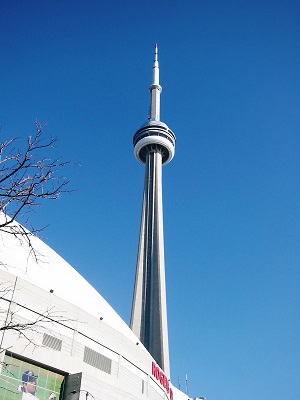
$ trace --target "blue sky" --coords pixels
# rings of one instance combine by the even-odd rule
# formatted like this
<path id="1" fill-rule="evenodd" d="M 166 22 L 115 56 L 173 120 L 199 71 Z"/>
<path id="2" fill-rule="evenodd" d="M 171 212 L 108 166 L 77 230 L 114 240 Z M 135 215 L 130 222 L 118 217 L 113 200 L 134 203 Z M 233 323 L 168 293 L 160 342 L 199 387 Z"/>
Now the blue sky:
<path id="1" fill-rule="evenodd" d="M 189 378 L 190 396 L 205 396 L 208 400 L 299 399 L 299 275 L 300 197 L 299 140 L 300 46 L 299 2 L 293 1 L 209 1 L 101 1 L 52 0 L 19 2 L 12 0 L 0 4 L 1 78 L 1 136 L 24 138 L 33 131 L 36 118 L 47 124 L 47 134 L 58 137 L 57 154 L 80 165 L 65 171 L 75 191 L 55 203 L 43 205 L 32 217 L 37 226 L 49 225 L 41 237 L 88 279 L 125 319 L 129 322 L 138 239 L 144 172 L 133 156 L 132 135 L 147 118 L 154 42 L 159 42 L 162 92 L 162 118 L 177 135 L 176 157 L 164 170 L 165 243 L 172 381 L 183 386 L 186 372 Z"/>

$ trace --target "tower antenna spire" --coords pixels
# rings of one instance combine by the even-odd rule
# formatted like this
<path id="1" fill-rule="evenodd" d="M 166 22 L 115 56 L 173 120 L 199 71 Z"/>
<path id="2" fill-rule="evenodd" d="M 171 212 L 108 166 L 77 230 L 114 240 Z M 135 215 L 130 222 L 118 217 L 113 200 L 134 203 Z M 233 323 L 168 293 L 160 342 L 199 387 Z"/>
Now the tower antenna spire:
<path id="1" fill-rule="evenodd" d="M 155 47 L 155 55 L 153 67 L 153 85 L 159 85 L 159 70 L 158 53 L 158 45 L 156 42 Z"/>
<path id="2" fill-rule="evenodd" d="M 159 79 L 159 72 L 158 51 L 158 46 L 156 42 L 155 47 L 155 54 L 153 68 L 153 79 L 152 84 L 150 87 L 151 97 L 150 114 L 150 118 L 148 118 L 152 121 L 159 121 L 160 119 L 160 94 L 162 90 L 162 87 L 160 86 Z"/>

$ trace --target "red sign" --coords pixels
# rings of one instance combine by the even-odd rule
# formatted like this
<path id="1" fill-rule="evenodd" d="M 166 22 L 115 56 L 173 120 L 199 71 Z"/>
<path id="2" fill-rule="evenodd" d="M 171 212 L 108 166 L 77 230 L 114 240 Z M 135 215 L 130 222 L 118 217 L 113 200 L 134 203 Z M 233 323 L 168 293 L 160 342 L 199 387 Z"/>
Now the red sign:
<path id="1" fill-rule="evenodd" d="M 161 369 L 157 366 L 155 362 L 152 362 L 152 374 L 160 383 L 166 390 L 169 395 L 170 399 L 171 400 L 173 400 L 173 392 L 169 384 L 169 380 L 168 379 Z"/>

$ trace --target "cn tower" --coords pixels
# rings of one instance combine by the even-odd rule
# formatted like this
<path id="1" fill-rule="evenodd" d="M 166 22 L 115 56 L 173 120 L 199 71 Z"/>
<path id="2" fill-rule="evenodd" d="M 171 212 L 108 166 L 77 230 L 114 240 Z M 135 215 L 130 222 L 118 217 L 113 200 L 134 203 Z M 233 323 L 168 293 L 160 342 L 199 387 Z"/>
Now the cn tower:
<path id="1" fill-rule="evenodd" d="M 162 89 L 159 80 L 158 48 L 155 44 L 155 56 L 153 68 L 153 79 L 150 87 L 151 101 L 148 122 L 138 129 L 133 138 L 134 154 L 138 161 L 145 165 L 145 181 L 137 263 L 134 293 L 131 317 L 131 328 L 150 353 L 167 376 L 170 377 L 168 334 L 165 273 L 163 219 L 162 190 L 162 166 L 168 163 L 173 159 L 175 152 L 175 135 L 166 124 L 160 121 L 160 96 Z"/>

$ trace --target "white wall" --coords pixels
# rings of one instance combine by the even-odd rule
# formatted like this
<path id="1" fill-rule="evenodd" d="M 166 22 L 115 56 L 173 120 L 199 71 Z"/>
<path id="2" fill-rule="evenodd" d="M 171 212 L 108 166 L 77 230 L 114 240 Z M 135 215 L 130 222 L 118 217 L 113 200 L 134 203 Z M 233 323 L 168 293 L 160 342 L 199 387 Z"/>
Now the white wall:
<path id="1" fill-rule="evenodd" d="M 15 314 L 14 318 L 21 322 L 32 321 L 39 317 L 37 313 L 43 314 L 49 312 L 55 321 L 49 322 L 39 322 L 34 332 L 28 332 L 29 337 L 36 345 L 26 346 L 26 341 L 11 331 L 4 332 L 2 340 L 2 348 L 8 348 L 12 352 L 23 356 L 35 361 L 71 374 L 83 372 L 81 388 L 93 394 L 96 400 L 113 400 L 140 399 L 159 400 L 169 398 L 159 382 L 151 375 L 153 358 L 141 344 L 137 345 L 128 336 L 113 328 L 108 320 L 101 320 L 90 314 L 88 310 L 84 310 L 39 287 L 4 270 L 0 274 L 0 280 L 7 287 L 14 288 L 13 297 L 11 292 L 7 293 L 6 300 L 1 300 L 0 307 L 4 312 L 10 306 L 10 311 L 14 310 Z M 105 372 L 88 364 L 83 360 L 85 346 L 108 358 L 111 362 L 111 373 Z M 44 332 L 62 341 L 61 351 L 54 350 L 48 347 L 42 346 Z M 174 388 L 174 400 L 187 400 L 187 396 Z M 5 313 L 0 313 L 0 318 L 4 319 Z M 81 393 L 82 399 L 85 399 L 85 394 Z"/>

